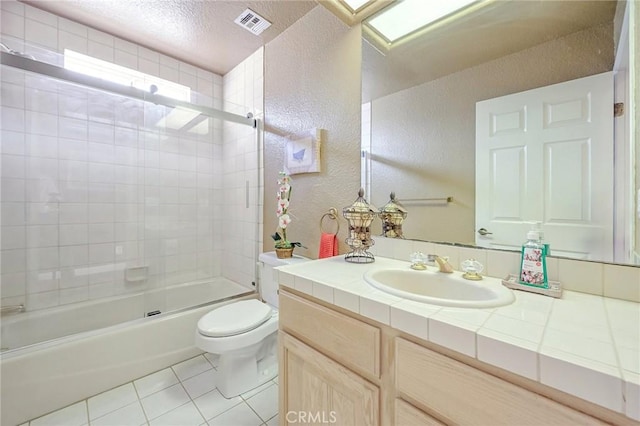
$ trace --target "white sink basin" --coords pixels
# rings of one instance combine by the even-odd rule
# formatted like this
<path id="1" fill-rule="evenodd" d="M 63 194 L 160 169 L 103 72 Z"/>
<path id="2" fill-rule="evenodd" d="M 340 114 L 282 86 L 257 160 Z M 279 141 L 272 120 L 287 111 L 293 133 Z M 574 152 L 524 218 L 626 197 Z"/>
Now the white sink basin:
<path id="1" fill-rule="evenodd" d="M 456 271 L 450 274 L 430 271 L 416 271 L 409 269 L 374 269 L 364 274 L 365 281 L 374 287 L 387 293 L 403 298 L 436 305 L 456 307 L 479 308 L 485 308 L 503 306 L 512 303 L 515 299 L 512 291 L 502 285 L 500 279 L 485 277 L 480 281 L 472 281 L 462 278 L 462 273 Z"/>

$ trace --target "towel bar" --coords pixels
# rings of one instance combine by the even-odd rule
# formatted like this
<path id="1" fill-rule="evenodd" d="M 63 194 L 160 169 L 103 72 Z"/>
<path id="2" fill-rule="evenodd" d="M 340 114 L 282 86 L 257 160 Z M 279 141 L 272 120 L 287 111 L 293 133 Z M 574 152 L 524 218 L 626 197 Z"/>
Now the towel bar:
<path id="1" fill-rule="evenodd" d="M 330 208 L 328 212 L 323 215 L 320 220 L 320 229 L 322 234 L 323 230 L 323 223 L 324 219 L 328 217 L 330 219 L 335 220 L 336 226 L 337 226 L 336 230 L 334 234 L 338 234 L 339 232 L 340 224 L 339 222 L 337 209 L 333 208 Z"/>

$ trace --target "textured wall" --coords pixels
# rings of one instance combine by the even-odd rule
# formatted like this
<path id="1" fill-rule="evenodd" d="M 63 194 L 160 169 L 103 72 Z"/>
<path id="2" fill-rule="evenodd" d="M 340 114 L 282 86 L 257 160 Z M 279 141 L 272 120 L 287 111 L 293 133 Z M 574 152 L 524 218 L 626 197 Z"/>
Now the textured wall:
<path id="1" fill-rule="evenodd" d="M 264 212 L 264 251 L 273 251 L 273 240 L 269 237 L 277 228 L 275 195 L 278 171 L 282 169 L 284 142 L 287 135 L 294 135 L 314 127 L 325 129 L 322 150 L 322 173 L 294 175 L 290 211 L 294 216 L 294 221 L 288 229 L 288 238 L 293 241 L 301 241 L 309 250 L 296 249 L 296 253 L 313 258 L 317 258 L 320 233 L 319 222 L 322 215 L 331 207 L 341 209 L 355 201 L 360 184 L 360 95 L 361 33 L 359 27 L 350 29 L 324 8 L 319 5 L 265 47 L 265 98 L 264 169 L 265 189 Z M 346 222 L 341 218 L 340 253 L 345 253 Z"/>
<path id="2" fill-rule="evenodd" d="M 372 103 L 372 202 L 379 206 L 387 202 L 390 191 L 394 190 L 399 199 L 453 196 L 454 201 L 448 205 L 407 205 L 410 214 L 404 225 L 405 236 L 430 240 L 473 243 L 475 236 L 475 102 L 612 70 L 613 64 L 613 24 L 606 24 L 561 38 L 439 79 L 377 100 Z"/>

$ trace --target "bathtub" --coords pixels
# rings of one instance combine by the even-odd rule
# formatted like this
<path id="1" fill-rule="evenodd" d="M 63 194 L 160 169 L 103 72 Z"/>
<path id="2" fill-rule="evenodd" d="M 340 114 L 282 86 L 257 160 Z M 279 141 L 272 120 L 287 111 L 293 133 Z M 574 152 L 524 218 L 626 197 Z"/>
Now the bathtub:
<path id="1" fill-rule="evenodd" d="M 145 300 L 154 295 L 134 294 L 34 312 L 27 312 L 2 318 L 2 348 L 9 348 L 0 354 L 0 402 L 1 410 L 0 425 L 16 425 L 169 366 L 202 352 L 194 346 L 193 335 L 198 319 L 212 309 L 213 304 L 202 305 L 202 300 L 222 300 L 214 305 L 228 303 L 231 299 L 255 297 L 255 292 L 228 280 L 220 278 L 210 281 L 185 284 L 166 288 L 164 295 L 166 313 L 144 318 Z"/>

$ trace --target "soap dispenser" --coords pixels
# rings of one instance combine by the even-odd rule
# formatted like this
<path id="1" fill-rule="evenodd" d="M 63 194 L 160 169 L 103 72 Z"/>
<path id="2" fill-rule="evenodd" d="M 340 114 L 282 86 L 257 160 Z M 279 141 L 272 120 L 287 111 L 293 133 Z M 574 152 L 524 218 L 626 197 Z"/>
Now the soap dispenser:
<path id="1" fill-rule="evenodd" d="M 532 228 L 527 234 L 527 240 L 522 247 L 522 254 L 519 281 L 522 284 L 545 288 L 549 286 L 548 281 L 546 261 L 547 251 L 547 247 L 542 241 L 542 232 L 540 228 L 540 224 L 536 222 L 532 224 Z"/>

